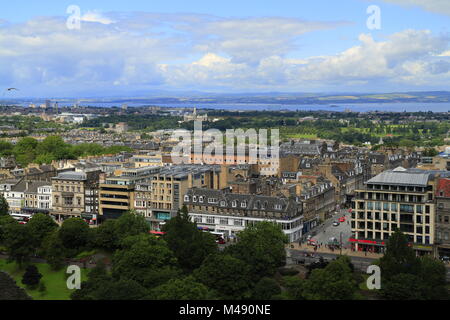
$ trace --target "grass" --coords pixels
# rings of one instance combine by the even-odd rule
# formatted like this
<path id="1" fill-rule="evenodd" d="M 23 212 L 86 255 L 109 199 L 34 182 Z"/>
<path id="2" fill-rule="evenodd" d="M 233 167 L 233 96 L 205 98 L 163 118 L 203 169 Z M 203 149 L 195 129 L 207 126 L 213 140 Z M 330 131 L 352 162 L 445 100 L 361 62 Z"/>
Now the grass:
<path id="1" fill-rule="evenodd" d="M 0 270 L 6 272 L 16 281 L 17 285 L 25 289 L 30 296 L 35 300 L 70 300 L 70 294 L 74 291 L 68 289 L 66 283 L 66 268 L 56 271 L 51 270 L 49 264 L 37 263 L 35 264 L 43 276 L 40 281 L 46 285 L 46 292 L 40 292 L 37 290 L 31 290 L 26 288 L 26 286 L 21 283 L 22 277 L 25 271 L 23 268 L 21 271 L 16 263 L 9 263 L 4 259 L 0 259 Z M 81 268 L 81 280 L 85 282 L 87 274 L 87 269 Z"/>
<path id="2" fill-rule="evenodd" d="M 282 133 L 280 134 L 281 138 L 301 139 L 316 139 L 319 137 L 315 134 L 311 134 L 293 133 Z"/>

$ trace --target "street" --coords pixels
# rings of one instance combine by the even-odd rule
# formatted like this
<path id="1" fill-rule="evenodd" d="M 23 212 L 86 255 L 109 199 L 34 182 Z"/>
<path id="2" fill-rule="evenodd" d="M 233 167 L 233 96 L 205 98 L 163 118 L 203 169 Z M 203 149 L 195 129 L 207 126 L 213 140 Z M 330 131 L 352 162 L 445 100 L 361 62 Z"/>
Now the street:
<path id="1" fill-rule="evenodd" d="M 352 236 L 350 221 L 350 214 L 347 209 L 341 209 L 338 214 L 327 220 L 321 225 L 309 232 L 305 236 L 316 233 L 316 234 L 311 237 L 319 244 L 323 245 L 328 244 L 329 240 L 334 237 L 339 243 L 341 238 L 340 237 L 342 232 L 342 243 L 344 248 L 349 248 L 351 244 L 347 241 Z M 346 220 L 345 222 L 341 222 L 339 226 L 333 226 L 333 222 L 338 220 L 341 216 L 345 216 Z"/>

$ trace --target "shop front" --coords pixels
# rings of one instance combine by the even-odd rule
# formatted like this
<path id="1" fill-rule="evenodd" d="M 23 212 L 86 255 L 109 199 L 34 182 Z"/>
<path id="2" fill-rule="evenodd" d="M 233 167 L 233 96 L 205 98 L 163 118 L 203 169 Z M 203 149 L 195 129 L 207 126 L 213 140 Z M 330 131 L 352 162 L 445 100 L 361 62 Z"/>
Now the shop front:
<path id="1" fill-rule="evenodd" d="M 385 242 L 381 240 L 374 240 L 360 239 L 350 238 L 349 241 L 352 245 L 352 251 L 366 252 L 383 254 L 385 251 Z"/>

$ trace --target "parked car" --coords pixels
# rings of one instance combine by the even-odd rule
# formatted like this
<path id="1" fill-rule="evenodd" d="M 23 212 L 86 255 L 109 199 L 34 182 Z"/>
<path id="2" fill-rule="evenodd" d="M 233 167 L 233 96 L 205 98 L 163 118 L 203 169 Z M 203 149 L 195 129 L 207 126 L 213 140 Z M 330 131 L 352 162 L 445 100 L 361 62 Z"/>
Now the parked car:
<path id="1" fill-rule="evenodd" d="M 333 226 L 338 226 L 341 224 L 337 221 L 334 221 L 333 224 Z"/>
<path id="2" fill-rule="evenodd" d="M 343 222 L 342 223 L 346 221 L 346 219 L 344 215 L 343 217 L 339 218 L 339 222 Z"/>

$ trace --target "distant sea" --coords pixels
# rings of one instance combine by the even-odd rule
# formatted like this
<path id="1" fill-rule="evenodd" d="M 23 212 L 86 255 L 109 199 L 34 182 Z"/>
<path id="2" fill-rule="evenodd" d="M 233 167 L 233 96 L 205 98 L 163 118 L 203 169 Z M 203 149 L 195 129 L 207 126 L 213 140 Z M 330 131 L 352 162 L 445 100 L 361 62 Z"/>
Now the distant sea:
<path id="1" fill-rule="evenodd" d="M 400 102 L 394 103 L 347 103 L 325 104 L 281 104 L 245 103 L 192 103 L 188 102 L 184 103 L 166 103 L 150 102 L 146 103 L 140 102 L 125 102 L 122 100 L 119 102 L 110 101 L 106 102 L 100 102 L 96 101 L 90 102 L 81 102 L 79 106 L 111 107 L 115 106 L 120 107 L 126 103 L 129 107 L 154 106 L 158 106 L 172 108 L 186 108 L 209 109 L 235 111 L 280 111 L 284 110 L 293 111 L 330 111 L 343 112 L 349 110 L 356 112 L 383 111 L 384 112 L 417 112 L 421 111 L 444 112 L 450 112 L 450 102 L 434 103 L 404 103 Z M 31 101 L 23 101 L 12 103 L 16 105 L 28 106 Z M 58 104 L 61 106 L 67 106 L 72 107 L 74 102 L 65 101 Z M 32 101 L 38 104 L 43 102 Z"/>
<path id="2" fill-rule="evenodd" d="M 170 103 L 172 104 L 157 103 L 153 104 L 162 107 L 191 108 L 196 107 L 199 109 L 210 109 L 236 111 L 279 111 L 283 110 L 296 111 L 318 111 L 320 110 L 342 112 L 348 110 L 356 112 L 381 111 L 388 112 L 417 112 L 421 111 L 446 112 L 450 112 L 450 103 L 447 102 L 443 103 L 365 103 L 326 105 L 327 104 L 313 105 L 271 104 L 258 104 L 254 103 L 248 104 L 223 104 L 207 103 L 203 104 L 185 103 Z M 119 104 L 110 102 L 104 103 L 83 103 L 80 105 L 88 105 L 102 107 L 122 106 Z M 130 107 L 144 106 L 149 104 L 135 103 L 126 103 Z"/>

